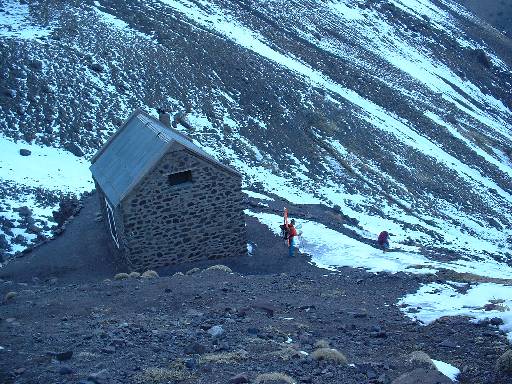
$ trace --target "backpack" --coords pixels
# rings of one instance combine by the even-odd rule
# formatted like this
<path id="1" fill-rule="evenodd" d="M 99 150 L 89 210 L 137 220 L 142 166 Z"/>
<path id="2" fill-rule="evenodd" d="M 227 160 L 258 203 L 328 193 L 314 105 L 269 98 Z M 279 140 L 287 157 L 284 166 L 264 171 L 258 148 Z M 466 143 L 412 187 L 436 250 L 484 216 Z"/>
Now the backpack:
<path id="1" fill-rule="evenodd" d="M 281 226 L 280 224 L 281 232 L 281 236 L 282 236 L 284 240 L 288 240 L 289 236 L 289 229 L 287 225 L 286 224 L 282 224 Z"/>

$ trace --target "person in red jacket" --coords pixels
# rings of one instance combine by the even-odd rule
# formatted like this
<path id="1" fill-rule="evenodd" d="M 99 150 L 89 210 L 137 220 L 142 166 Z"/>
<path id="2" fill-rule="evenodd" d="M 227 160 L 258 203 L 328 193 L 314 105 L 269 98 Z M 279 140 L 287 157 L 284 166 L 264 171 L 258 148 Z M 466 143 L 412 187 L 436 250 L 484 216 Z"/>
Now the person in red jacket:
<path id="1" fill-rule="evenodd" d="M 383 231 L 379 234 L 377 242 L 378 242 L 379 247 L 385 252 L 389 249 L 390 245 L 389 244 L 389 234 L 387 231 Z"/>
<path id="2" fill-rule="evenodd" d="M 295 252 L 296 242 L 297 231 L 294 225 L 295 225 L 295 221 L 293 218 L 288 225 L 287 230 L 288 237 L 289 257 L 294 257 Z"/>

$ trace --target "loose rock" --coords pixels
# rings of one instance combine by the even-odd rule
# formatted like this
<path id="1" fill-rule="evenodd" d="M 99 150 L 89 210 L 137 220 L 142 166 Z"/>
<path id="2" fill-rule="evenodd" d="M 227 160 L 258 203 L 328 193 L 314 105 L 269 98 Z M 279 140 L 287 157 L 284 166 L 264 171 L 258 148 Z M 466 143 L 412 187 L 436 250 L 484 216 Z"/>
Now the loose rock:
<path id="1" fill-rule="evenodd" d="M 248 377 L 246 373 L 241 373 L 234 376 L 229 379 L 229 384 L 236 384 L 249 383 L 249 381 Z"/>
<path id="2" fill-rule="evenodd" d="M 219 325 L 216 325 L 212 327 L 206 332 L 209 334 L 213 337 L 220 337 L 224 332 L 224 331 L 223 327 Z"/>

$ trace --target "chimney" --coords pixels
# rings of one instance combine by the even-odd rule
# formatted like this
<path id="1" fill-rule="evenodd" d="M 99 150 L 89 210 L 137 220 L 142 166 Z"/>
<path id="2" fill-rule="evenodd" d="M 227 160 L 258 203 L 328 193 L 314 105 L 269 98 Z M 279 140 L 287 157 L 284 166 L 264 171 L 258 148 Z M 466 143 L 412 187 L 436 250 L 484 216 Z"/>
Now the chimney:
<path id="1" fill-rule="evenodd" d="M 159 117 L 159 121 L 164 125 L 167 127 L 170 127 L 171 125 L 170 118 L 170 114 L 164 110 L 159 108 L 157 111 L 158 111 Z"/>

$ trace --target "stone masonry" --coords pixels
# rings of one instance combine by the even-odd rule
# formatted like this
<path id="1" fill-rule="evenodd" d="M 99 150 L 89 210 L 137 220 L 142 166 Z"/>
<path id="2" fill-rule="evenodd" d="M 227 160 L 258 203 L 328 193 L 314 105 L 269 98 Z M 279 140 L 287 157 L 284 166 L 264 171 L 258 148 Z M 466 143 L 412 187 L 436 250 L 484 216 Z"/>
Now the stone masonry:
<path id="1" fill-rule="evenodd" d="M 159 162 L 123 200 L 115 213 L 116 225 L 121 251 L 130 266 L 137 270 L 166 266 L 178 263 L 245 255 L 246 251 L 246 233 L 241 190 L 241 176 L 202 158 L 180 145 L 175 145 Z M 168 175 L 191 170 L 192 180 L 176 185 L 171 185 Z"/>

